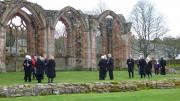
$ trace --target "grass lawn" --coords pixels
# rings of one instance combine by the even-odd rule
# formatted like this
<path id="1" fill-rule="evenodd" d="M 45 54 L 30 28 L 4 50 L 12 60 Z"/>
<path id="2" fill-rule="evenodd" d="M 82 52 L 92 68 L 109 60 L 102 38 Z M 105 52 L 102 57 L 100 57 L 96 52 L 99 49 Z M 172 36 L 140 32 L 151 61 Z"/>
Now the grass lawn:
<path id="1" fill-rule="evenodd" d="M 120 92 L 112 93 L 94 94 L 72 94 L 66 95 L 68 94 L 62 95 L 58 95 L 44 96 L 26 97 L 7 98 L 0 98 L 0 101 L 180 101 L 180 89 L 156 89 L 152 90 L 146 90 L 130 92 Z"/>
<path id="2" fill-rule="evenodd" d="M 130 92 L 122 92 L 97 94 L 93 93 L 87 94 L 71 94 L 57 95 L 41 96 L 25 97 L 5 98 L 0 98 L 0 101 L 121 101 L 170 101 L 173 99 L 173 101 L 180 101 L 180 88 L 176 89 L 162 89 L 146 90 Z M 105 81 L 99 81 L 98 78 L 98 72 L 96 71 L 90 72 L 92 71 L 60 71 L 62 72 L 57 72 L 57 76 L 55 79 L 55 83 L 68 82 L 80 83 L 91 82 L 101 82 L 110 81 L 108 75 Z M 140 79 L 140 77 L 136 71 L 134 79 L 130 79 L 129 80 L 127 71 L 114 71 L 114 76 L 115 80 L 113 81 L 119 81 L 146 80 L 159 80 L 171 78 L 175 78 L 180 77 L 180 74 L 168 74 L 164 76 L 162 75 L 153 75 L 153 78 Z M 23 79 L 24 73 L 22 72 L 9 72 L 5 73 L 0 73 L 0 86 L 7 85 L 20 84 L 24 84 L 24 80 Z M 47 78 L 48 77 L 44 76 L 45 78 L 42 83 L 47 83 Z M 29 84 L 34 84 L 38 81 L 34 80 Z"/>
<path id="3" fill-rule="evenodd" d="M 62 72 L 57 72 L 56 75 L 57 75 L 54 81 L 56 82 L 54 83 L 69 82 L 81 83 L 86 82 L 105 82 L 103 81 L 99 81 L 98 78 L 98 72 L 96 71 L 90 72 L 92 71 L 60 71 Z M 135 73 L 135 77 L 134 79 L 130 79 L 129 80 L 127 71 L 114 71 L 114 81 L 123 81 L 130 80 L 128 81 L 135 80 L 160 80 L 168 78 L 171 78 L 180 77 L 180 74 L 168 74 L 164 76 L 165 75 L 153 75 L 153 77 L 152 78 L 140 79 L 140 77 L 136 71 Z M 19 84 L 23 84 L 24 82 L 23 78 L 24 74 L 24 72 L 8 72 L 6 73 L 0 73 L 0 86 L 3 85 L 8 85 Z M 43 83 L 47 83 L 47 78 L 45 74 L 44 78 Z M 37 81 L 36 80 L 32 80 L 32 83 L 30 84 L 37 83 Z M 109 81 L 109 77 L 107 74 L 107 77 L 105 81 Z"/>

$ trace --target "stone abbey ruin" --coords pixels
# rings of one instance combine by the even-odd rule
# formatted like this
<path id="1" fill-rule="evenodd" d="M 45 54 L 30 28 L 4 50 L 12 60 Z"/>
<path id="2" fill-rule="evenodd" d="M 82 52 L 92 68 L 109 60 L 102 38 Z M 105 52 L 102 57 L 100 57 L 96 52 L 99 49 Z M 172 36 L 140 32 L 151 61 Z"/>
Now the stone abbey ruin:
<path id="1" fill-rule="evenodd" d="M 0 2 L 0 72 L 11 71 L 23 71 L 22 62 L 26 54 L 33 55 L 46 55 L 50 54 L 55 56 L 57 64 L 56 69 L 59 70 L 82 69 L 96 69 L 98 61 L 101 55 L 111 53 L 113 57 L 115 63 L 115 67 L 118 68 L 122 67 L 126 65 L 126 60 L 131 51 L 130 48 L 130 41 L 131 33 L 130 31 L 131 27 L 131 23 L 127 22 L 126 21 L 122 14 L 117 14 L 111 10 L 107 10 L 103 12 L 99 15 L 90 15 L 86 14 L 81 11 L 69 6 L 65 7 L 60 10 L 46 10 L 36 3 L 32 3 L 25 0 L 5 0 Z M 56 32 L 55 28 L 59 20 L 66 26 L 66 30 L 67 34 L 60 36 L 58 40 L 54 37 Z M 18 16 L 20 19 L 18 24 L 14 24 L 13 19 Z M 60 47 L 57 50 L 56 47 Z"/>

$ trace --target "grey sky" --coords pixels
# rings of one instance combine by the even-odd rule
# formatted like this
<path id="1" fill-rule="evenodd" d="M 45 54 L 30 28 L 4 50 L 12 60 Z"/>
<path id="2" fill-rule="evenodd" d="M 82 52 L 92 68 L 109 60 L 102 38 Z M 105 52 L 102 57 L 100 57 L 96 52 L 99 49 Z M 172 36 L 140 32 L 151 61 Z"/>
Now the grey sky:
<path id="1" fill-rule="evenodd" d="M 167 24 L 169 28 L 169 33 L 168 31 L 167 36 L 180 36 L 180 29 L 179 31 L 180 23 L 180 13 L 178 13 L 178 10 L 180 10 L 180 1 L 178 0 L 148 0 L 150 1 L 155 5 L 158 12 L 160 12 L 161 15 L 164 16 L 166 23 Z M 29 0 L 28 1 L 36 3 L 40 5 L 45 9 L 60 10 L 65 7 L 67 6 L 71 6 L 75 8 L 75 9 L 79 9 L 83 11 L 90 11 L 98 8 L 98 3 L 99 5 L 100 0 Z M 101 1 L 105 3 L 108 9 L 112 10 L 118 14 L 123 14 L 128 21 L 129 14 L 132 12 L 133 6 L 140 0 L 101 0 Z"/>

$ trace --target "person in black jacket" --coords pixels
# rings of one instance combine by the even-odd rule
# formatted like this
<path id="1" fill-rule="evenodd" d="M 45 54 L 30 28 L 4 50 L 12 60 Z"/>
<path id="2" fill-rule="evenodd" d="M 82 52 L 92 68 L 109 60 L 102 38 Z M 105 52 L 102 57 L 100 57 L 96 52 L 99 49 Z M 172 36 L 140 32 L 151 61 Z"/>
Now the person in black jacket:
<path id="1" fill-rule="evenodd" d="M 107 69 L 109 73 L 110 80 L 113 80 L 114 79 L 113 72 L 114 66 L 114 62 L 112 57 L 111 54 L 108 54 L 107 63 Z"/>
<path id="2" fill-rule="evenodd" d="M 161 75 L 166 75 L 165 66 L 166 66 L 166 62 L 162 57 L 160 61 L 161 71 Z"/>
<path id="3" fill-rule="evenodd" d="M 139 61 L 139 66 L 141 78 L 145 78 L 146 76 L 145 69 L 147 64 L 143 56 L 140 56 L 141 59 Z"/>
<path id="4" fill-rule="evenodd" d="M 39 84 L 40 82 L 41 84 L 41 81 L 43 78 L 45 66 L 44 59 L 44 58 L 40 56 L 37 58 L 36 69 L 36 76 Z"/>
<path id="5" fill-rule="evenodd" d="M 146 59 L 147 64 L 146 69 L 146 73 L 149 79 L 150 76 L 151 78 L 152 76 L 152 60 L 148 59 L 150 58 L 148 56 Z"/>
<path id="6" fill-rule="evenodd" d="M 53 83 L 53 79 L 56 77 L 56 73 L 55 70 L 56 64 L 54 58 L 54 56 L 50 56 L 50 57 L 47 64 L 47 69 L 46 70 L 48 71 L 46 71 L 48 79 L 48 83 Z"/>
<path id="7" fill-rule="evenodd" d="M 25 75 L 24 73 L 24 78 L 25 82 L 28 82 L 26 81 L 31 82 L 31 78 L 32 66 L 31 56 L 27 55 L 26 54 L 25 59 L 23 63 L 24 69 Z"/>
<path id="8" fill-rule="evenodd" d="M 128 68 L 129 78 L 134 78 L 134 61 L 131 55 L 130 55 L 128 60 L 127 58 L 127 62 Z"/>
<path id="9" fill-rule="evenodd" d="M 105 55 L 101 56 L 101 58 L 98 64 L 99 68 L 99 80 L 105 80 L 107 69 L 106 71 L 107 67 L 107 61 Z"/>

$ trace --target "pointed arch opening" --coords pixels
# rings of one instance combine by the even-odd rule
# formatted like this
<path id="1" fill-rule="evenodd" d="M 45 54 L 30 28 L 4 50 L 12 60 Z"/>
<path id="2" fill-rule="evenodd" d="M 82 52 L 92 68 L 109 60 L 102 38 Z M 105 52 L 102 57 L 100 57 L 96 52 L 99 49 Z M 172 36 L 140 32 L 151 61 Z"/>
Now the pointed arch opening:
<path id="1" fill-rule="evenodd" d="M 121 65 L 121 62 L 123 55 L 118 53 L 122 53 L 120 52 L 123 51 L 122 40 L 121 36 L 124 29 L 123 30 L 123 25 L 119 16 L 115 13 L 112 11 L 108 10 L 106 11 L 105 11 L 101 14 L 100 14 L 98 18 L 100 33 L 101 31 L 101 38 L 100 42 L 102 43 L 101 46 L 102 50 L 101 48 L 101 53 L 102 55 L 107 54 L 112 54 L 112 56 L 115 61 L 115 66 L 118 67 Z"/>
<path id="2" fill-rule="evenodd" d="M 40 53 L 40 49 L 41 50 L 43 49 L 38 47 L 43 47 L 44 40 L 41 40 L 44 38 L 40 38 L 38 37 L 43 35 L 41 33 L 38 29 L 43 27 L 45 23 L 40 20 L 41 18 L 37 15 L 36 11 L 33 11 L 34 9 L 32 5 L 20 4 L 15 4 L 18 5 L 14 8 L 8 8 L 13 10 L 7 10 L 2 17 L 2 23 L 7 27 L 4 27 L 5 33 L 5 40 L 6 40 L 4 44 L 5 48 L 4 54 L 5 60 L 4 59 L 5 63 L 6 71 L 23 71 L 22 62 L 26 54 L 32 55 L 36 55 Z"/>

